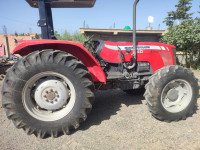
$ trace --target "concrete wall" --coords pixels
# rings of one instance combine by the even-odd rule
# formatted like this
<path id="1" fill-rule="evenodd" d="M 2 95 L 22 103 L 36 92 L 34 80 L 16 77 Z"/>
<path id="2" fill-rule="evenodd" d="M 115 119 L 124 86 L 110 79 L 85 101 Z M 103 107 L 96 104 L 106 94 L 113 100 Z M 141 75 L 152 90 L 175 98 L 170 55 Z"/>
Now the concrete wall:
<path id="1" fill-rule="evenodd" d="M 116 29 L 109 29 L 85 28 L 80 28 L 80 33 L 83 34 L 87 34 L 85 35 L 90 36 L 94 35 L 92 39 L 95 40 L 100 40 L 116 42 L 132 42 L 132 30 Z M 165 34 L 168 32 L 165 30 L 137 30 L 136 32 L 137 42 L 159 42 L 160 38 Z"/>
<path id="2" fill-rule="evenodd" d="M 90 33 L 86 33 L 87 36 L 92 36 L 94 34 L 94 35 L 93 39 L 96 40 L 101 40 L 115 42 L 132 42 L 132 35 L 115 35 L 103 34 Z M 137 35 L 137 42 L 159 42 L 160 38 L 161 38 L 160 36 L 152 35 Z"/>
<path id="3" fill-rule="evenodd" d="M 16 46 L 17 45 L 16 41 L 21 40 L 29 40 L 33 39 L 35 34 L 27 36 L 19 36 L 11 35 L 7 35 L 8 37 L 8 39 L 10 51 L 12 54 L 12 52 Z M 4 39 L 4 35 L 0 35 L 0 45 L 4 45 L 5 43 Z"/>

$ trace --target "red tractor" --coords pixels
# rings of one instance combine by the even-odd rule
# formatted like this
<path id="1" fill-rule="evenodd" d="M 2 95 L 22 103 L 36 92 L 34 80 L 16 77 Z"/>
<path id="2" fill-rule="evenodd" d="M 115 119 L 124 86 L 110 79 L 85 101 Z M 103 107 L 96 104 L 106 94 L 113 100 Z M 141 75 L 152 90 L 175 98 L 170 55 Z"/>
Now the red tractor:
<path id="1" fill-rule="evenodd" d="M 153 116 L 158 119 L 169 122 L 185 119 L 196 111 L 196 107 L 198 94 L 198 82 L 191 71 L 183 67 L 176 65 L 176 50 L 175 46 L 161 43 L 149 42 L 136 42 L 136 6 L 139 0 L 135 0 L 133 18 L 133 42 L 124 42 L 93 41 L 90 39 L 82 44 L 74 42 L 56 40 L 54 33 L 51 8 L 84 7 L 91 7 L 95 4 L 95 0 L 26 0 L 32 7 L 39 8 L 40 18 L 37 25 L 41 27 L 43 40 L 38 40 L 20 41 L 14 50 L 14 54 L 18 54 L 24 57 L 14 64 L 7 74 L 2 87 L 2 104 L 5 109 L 7 117 L 12 120 L 17 128 L 23 128 L 27 134 L 33 134 L 41 138 L 50 137 L 48 136 L 56 137 L 63 134 L 68 134 L 71 129 L 77 129 L 80 123 L 85 121 L 95 99 L 94 94 L 95 90 L 120 89 L 130 94 L 141 94 L 145 86 L 146 91 L 144 94 L 148 107 Z M 92 49 L 91 53 L 85 47 Z"/>

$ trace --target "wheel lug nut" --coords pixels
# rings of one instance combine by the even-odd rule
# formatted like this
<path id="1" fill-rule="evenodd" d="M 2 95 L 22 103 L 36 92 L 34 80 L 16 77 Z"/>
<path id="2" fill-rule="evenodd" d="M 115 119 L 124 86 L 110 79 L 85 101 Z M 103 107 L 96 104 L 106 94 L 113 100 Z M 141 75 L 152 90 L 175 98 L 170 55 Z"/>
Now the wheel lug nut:
<path id="1" fill-rule="evenodd" d="M 48 91 L 45 92 L 48 94 Z"/>
<path id="2" fill-rule="evenodd" d="M 57 95 L 57 98 L 59 98 L 59 95 Z"/>
<path id="3" fill-rule="evenodd" d="M 50 89 L 51 92 L 53 92 L 53 89 Z"/>

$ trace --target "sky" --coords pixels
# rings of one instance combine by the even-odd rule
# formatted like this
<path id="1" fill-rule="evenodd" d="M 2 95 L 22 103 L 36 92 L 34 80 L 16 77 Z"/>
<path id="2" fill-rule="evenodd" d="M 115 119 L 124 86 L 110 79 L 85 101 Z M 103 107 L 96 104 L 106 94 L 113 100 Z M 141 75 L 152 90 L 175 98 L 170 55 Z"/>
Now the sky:
<path id="1" fill-rule="evenodd" d="M 92 8 L 56 8 L 52 9 L 53 16 L 54 22 L 54 28 L 60 33 L 67 29 L 71 33 L 78 31 L 79 33 L 79 28 L 83 27 L 84 20 L 90 28 L 111 28 L 115 25 L 115 29 L 122 29 L 126 26 L 132 27 L 133 6 L 134 0 L 96 0 L 96 5 Z M 5 24 L 8 33 L 12 34 L 16 32 L 19 33 L 31 33 L 29 32 L 41 33 L 41 28 L 37 27 L 37 23 L 39 19 L 39 13 L 37 8 L 31 8 L 25 0 L 0 0 L 0 33 L 3 33 L 3 27 Z M 175 4 L 177 4 L 178 0 L 140 0 L 137 7 L 137 29 L 145 29 L 148 25 L 148 17 L 152 15 L 155 19 L 154 23 L 151 26 L 156 30 L 158 29 L 160 23 L 160 29 L 164 30 L 167 28 L 163 22 L 164 18 L 167 17 L 167 12 L 175 9 Z M 193 6 L 191 10 L 194 13 L 193 17 L 198 16 L 197 11 L 199 11 L 200 0 L 193 0 Z"/>

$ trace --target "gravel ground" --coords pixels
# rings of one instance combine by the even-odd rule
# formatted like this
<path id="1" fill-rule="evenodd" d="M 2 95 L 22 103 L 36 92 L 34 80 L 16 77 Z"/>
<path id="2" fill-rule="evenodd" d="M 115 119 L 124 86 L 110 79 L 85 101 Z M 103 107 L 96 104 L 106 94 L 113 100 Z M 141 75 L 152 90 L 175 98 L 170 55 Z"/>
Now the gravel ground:
<path id="1" fill-rule="evenodd" d="M 111 90 L 107 91 L 96 92 L 96 100 L 93 109 L 86 122 L 82 124 L 80 128 L 68 136 L 62 136 L 56 139 L 50 138 L 42 140 L 35 137 L 26 135 L 24 131 L 16 129 L 10 120 L 6 118 L 4 111 L 1 106 L 0 111 L 0 123 L 1 127 L 0 134 L 0 149 L 5 150 L 55 150 L 71 150 L 78 149 L 76 150 L 89 149 L 96 150 L 109 149 L 130 150 L 139 149 L 152 149 L 156 150 L 167 149 L 185 149 L 200 150 L 200 110 L 197 110 L 196 114 L 184 121 L 168 123 L 162 122 L 154 119 L 148 111 L 144 98 L 141 96 L 130 96 L 121 91 L 115 90 Z M 196 70 L 195 74 L 200 80 L 200 72 Z M 198 100 L 198 104 L 200 107 L 200 97 Z"/>

